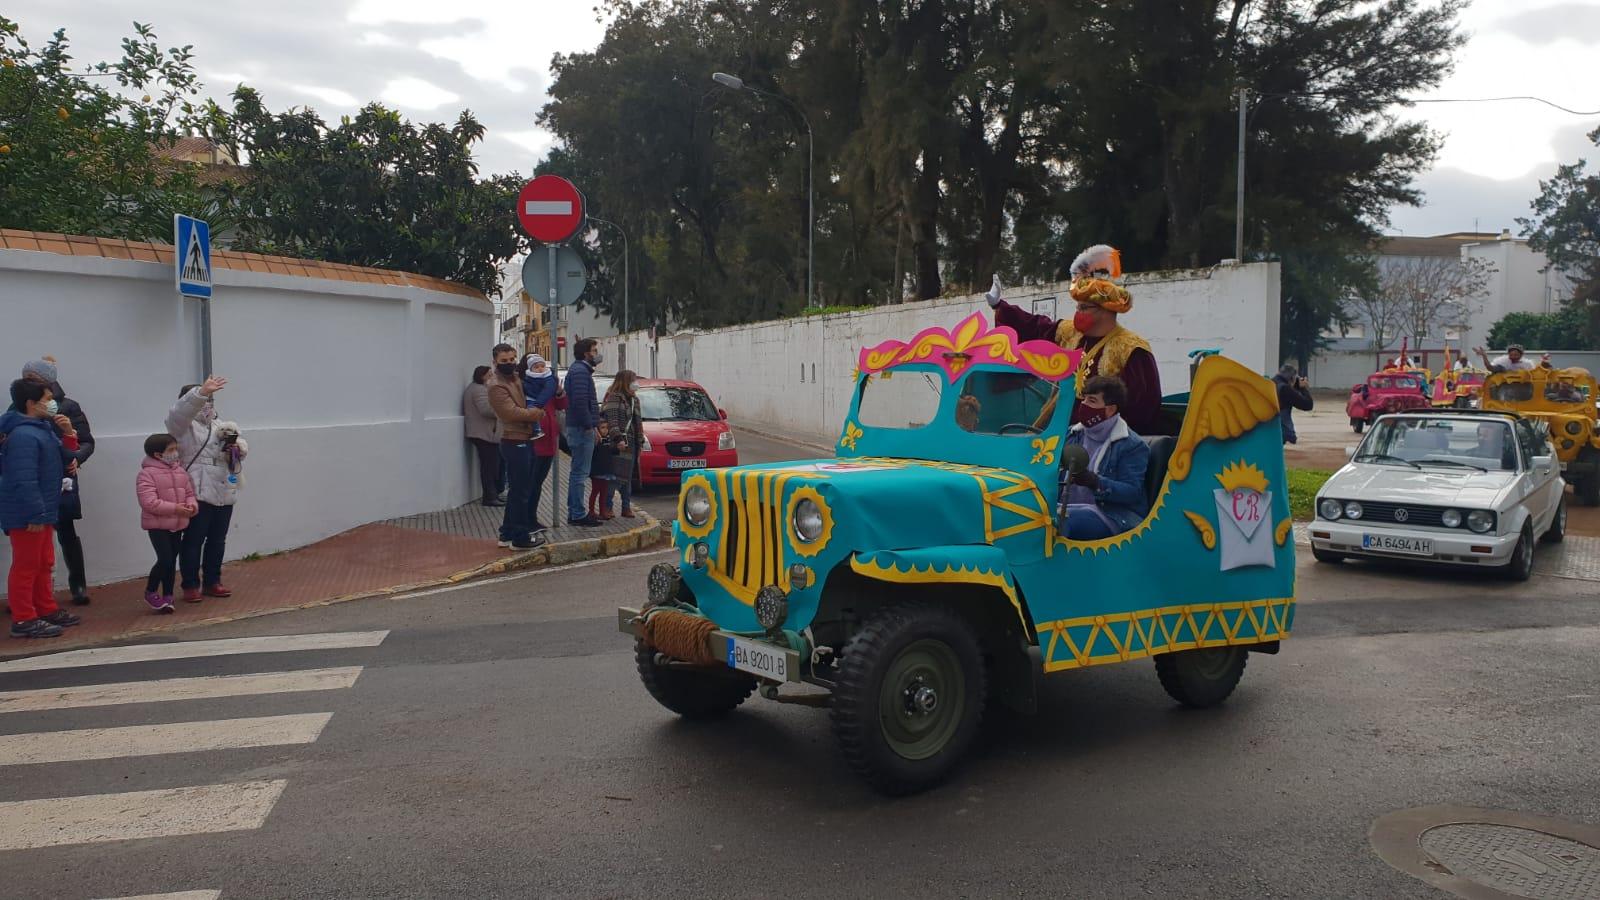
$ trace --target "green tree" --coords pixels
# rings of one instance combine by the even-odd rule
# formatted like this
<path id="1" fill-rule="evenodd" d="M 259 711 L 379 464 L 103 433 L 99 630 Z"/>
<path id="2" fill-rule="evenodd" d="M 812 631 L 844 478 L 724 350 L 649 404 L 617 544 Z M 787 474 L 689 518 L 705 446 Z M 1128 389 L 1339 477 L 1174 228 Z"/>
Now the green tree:
<path id="1" fill-rule="evenodd" d="M 121 60 L 98 63 L 74 73 L 66 33 L 59 30 L 40 48 L 30 47 L 14 21 L 0 17 L 0 227 L 145 240 L 171 240 L 174 212 L 204 212 L 205 204 L 191 167 L 161 158 L 155 150 L 172 143 L 203 114 L 194 101 L 199 89 L 188 47 L 161 49 L 150 26 L 134 22 L 134 34 L 123 40 Z"/>
<path id="2" fill-rule="evenodd" d="M 1568 273 L 1575 280 L 1574 292 L 1568 303 L 1582 311 L 1581 317 L 1586 323 L 1585 334 L 1600 338 L 1600 172 L 1589 172 L 1587 161 L 1580 159 L 1576 163 L 1560 166 L 1552 179 L 1540 182 L 1541 194 L 1531 205 L 1535 216 L 1517 220 L 1529 237 L 1531 248 L 1545 253 L 1552 266 Z M 1587 134 L 1590 141 L 1600 147 L 1600 127 Z"/>
<path id="3" fill-rule="evenodd" d="M 1569 305 L 1564 309 L 1556 313 L 1544 314 L 1522 312 L 1510 313 L 1495 323 L 1487 334 L 1487 346 L 1497 348 L 1518 344 L 1530 350 L 1593 350 L 1597 343 L 1587 310 L 1575 305 Z"/>
<path id="4" fill-rule="evenodd" d="M 248 156 L 251 177 L 226 191 L 239 222 L 232 244 L 239 249 L 416 272 L 466 284 L 486 293 L 499 292 L 499 266 L 526 244 L 513 228 L 515 196 L 523 180 L 514 174 L 480 179 L 471 151 L 485 131 L 468 110 L 453 124 L 412 125 L 395 112 L 375 103 L 331 127 L 309 108 L 272 113 L 253 89 L 241 86 L 233 95 L 234 107 L 221 121 L 224 141 Z"/>

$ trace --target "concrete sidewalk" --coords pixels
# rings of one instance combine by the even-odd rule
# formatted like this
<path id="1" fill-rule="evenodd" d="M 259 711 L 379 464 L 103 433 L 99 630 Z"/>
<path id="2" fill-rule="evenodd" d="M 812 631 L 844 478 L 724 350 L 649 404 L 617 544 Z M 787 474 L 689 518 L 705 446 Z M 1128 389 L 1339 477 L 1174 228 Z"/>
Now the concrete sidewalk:
<path id="1" fill-rule="evenodd" d="M 84 622 L 59 638 L 29 640 L 0 638 L 0 658 L 56 651 L 138 636 L 369 597 L 382 596 L 519 569 L 624 554 L 657 543 L 665 533 L 660 523 L 642 512 L 638 518 L 616 518 L 596 528 L 561 527 L 546 532 L 549 544 L 527 551 L 502 550 L 494 543 L 502 510 L 473 503 L 463 507 L 362 526 L 311 545 L 261 558 L 229 562 L 224 568 L 224 583 L 235 592 L 229 599 L 206 598 L 193 604 L 177 600 L 173 614 L 153 614 L 143 600 L 144 577 L 90 588 L 94 603 L 86 607 L 71 606 L 64 592 L 57 596 L 61 607 L 81 616 Z"/>

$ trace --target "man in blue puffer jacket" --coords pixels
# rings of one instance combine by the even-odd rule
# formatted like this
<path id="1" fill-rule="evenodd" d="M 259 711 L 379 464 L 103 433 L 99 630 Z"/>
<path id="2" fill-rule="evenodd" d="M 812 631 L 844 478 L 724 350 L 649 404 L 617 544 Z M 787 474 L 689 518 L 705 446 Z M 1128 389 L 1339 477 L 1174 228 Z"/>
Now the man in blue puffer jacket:
<path id="1" fill-rule="evenodd" d="M 595 368 L 603 359 L 595 339 L 586 338 L 577 342 L 575 348 L 575 362 L 569 367 L 565 383 L 568 405 L 564 430 L 571 458 L 568 498 L 568 522 L 573 525 L 591 527 L 601 524 L 601 520 L 588 513 L 585 492 L 589 485 L 591 463 L 600 417 L 598 398 L 593 376 Z"/>
<path id="2" fill-rule="evenodd" d="M 63 626 L 79 624 L 79 618 L 58 608 L 53 594 L 54 536 L 68 451 L 77 449 L 76 435 L 68 418 L 59 415 L 49 386 L 38 381 L 19 379 L 10 386 L 12 407 L 0 415 L 0 526 L 10 540 L 12 559 L 6 590 L 13 620 L 10 633 L 15 638 L 59 637 Z"/>

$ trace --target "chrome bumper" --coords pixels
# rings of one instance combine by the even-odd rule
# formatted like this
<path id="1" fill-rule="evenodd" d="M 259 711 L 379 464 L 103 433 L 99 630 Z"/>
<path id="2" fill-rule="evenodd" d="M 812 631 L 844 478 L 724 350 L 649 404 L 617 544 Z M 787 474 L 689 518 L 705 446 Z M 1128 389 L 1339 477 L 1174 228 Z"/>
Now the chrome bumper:
<path id="1" fill-rule="evenodd" d="M 1389 527 L 1375 528 L 1317 519 L 1309 527 L 1312 546 L 1320 550 L 1373 558 L 1494 566 L 1508 563 L 1520 535 L 1475 534 L 1470 532 L 1447 532 Z M 1432 556 L 1362 549 L 1363 533 L 1381 533 L 1433 541 Z M 1472 547 L 1489 547 L 1489 553 L 1473 552 Z M 1327 534 L 1326 539 L 1318 534 Z"/>

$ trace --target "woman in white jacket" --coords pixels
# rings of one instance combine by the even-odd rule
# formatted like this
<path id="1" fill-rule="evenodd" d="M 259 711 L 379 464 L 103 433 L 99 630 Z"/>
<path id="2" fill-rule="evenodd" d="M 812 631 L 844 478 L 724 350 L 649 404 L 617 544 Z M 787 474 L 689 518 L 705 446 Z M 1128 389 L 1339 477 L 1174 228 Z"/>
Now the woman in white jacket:
<path id="1" fill-rule="evenodd" d="M 180 552 L 181 587 L 184 601 L 199 602 L 201 596 L 228 597 L 233 592 L 221 583 L 221 569 L 225 554 L 227 534 L 241 481 L 241 463 L 248 450 L 235 427 L 216 421 L 212 397 L 227 384 L 226 379 L 213 376 L 200 385 L 186 385 L 166 419 L 167 430 L 178 442 L 181 462 L 189 472 L 197 494 L 199 510 L 185 529 Z"/>

